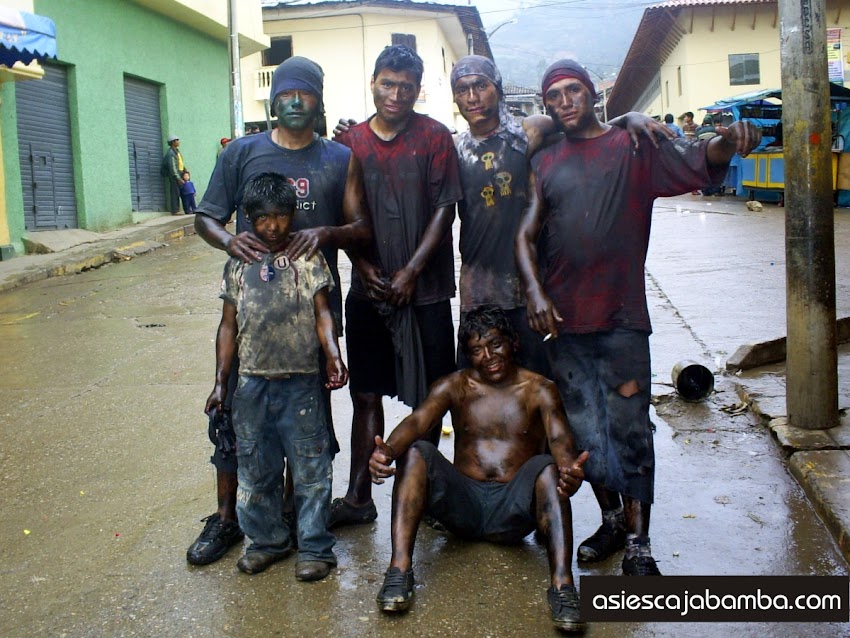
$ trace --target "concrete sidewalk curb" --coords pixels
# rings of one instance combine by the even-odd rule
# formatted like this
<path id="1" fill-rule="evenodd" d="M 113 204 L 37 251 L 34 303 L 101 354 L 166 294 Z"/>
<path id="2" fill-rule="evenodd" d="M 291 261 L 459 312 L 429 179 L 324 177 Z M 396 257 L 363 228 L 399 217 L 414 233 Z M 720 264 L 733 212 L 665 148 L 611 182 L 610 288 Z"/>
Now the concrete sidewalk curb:
<path id="1" fill-rule="evenodd" d="M 771 432 L 772 437 L 787 460 L 789 470 L 800 485 L 817 513 L 831 533 L 845 559 L 850 563 L 850 452 L 850 417 L 842 415 L 839 426 L 823 430 L 811 430 L 796 428 L 788 424 L 785 414 L 785 387 L 777 381 L 777 372 L 772 372 L 767 383 L 772 390 L 765 391 L 757 379 L 751 387 L 746 380 L 738 379 L 734 382 L 739 397 Z"/>
<path id="2" fill-rule="evenodd" d="M 182 216 L 157 218 L 147 222 L 104 233 L 104 238 L 54 253 L 22 256 L 5 262 L 0 262 L 0 292 L 5 292 L 21 286 L 53 277 L 75 274 L 111 263 L 128 260 L 166 246 L 170 242 L 195 234 L 193 217 Z"/>
<path id="3" fill-rule="evenodd" d="M 846 560 L 850 561 L 850 508 L 846 497 L 842 499 L 841 496 L 850 493 L 850 456 L 846 450 L 826 450 L 822 451 L 797 452 L 789 459 L 789 468 L 793 476 L 798 480 L 818 514 L 831 532 Z"/>

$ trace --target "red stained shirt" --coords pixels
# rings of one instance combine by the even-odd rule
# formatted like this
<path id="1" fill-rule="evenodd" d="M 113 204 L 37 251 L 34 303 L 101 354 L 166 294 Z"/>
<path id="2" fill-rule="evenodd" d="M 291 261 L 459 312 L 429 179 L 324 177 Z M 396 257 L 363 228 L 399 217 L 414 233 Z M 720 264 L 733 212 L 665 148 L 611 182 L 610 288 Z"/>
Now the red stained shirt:
<path id="1" fill-rule="evenodd" d="M 372 218 L 377 264 L 388 277 L 407 264 L 421 241 L 423 235 L 437 208 L 456 204 L 463 196 L 456 153 L 451 134 L 445 126 L 426 116 L 414 113 L 405 129 L 390 141 L 384 141 L 371 130 L 368 120 L 355 126 L 335 139 L 350 147 L 362 165 L 366 195 Z M 434 252 L 418 279 L 413 300 L 413 305 L 424 305 L 452 298 L 455 292 L 454 263 L 451 232 L 449 232 Z M 352 274 L 351 293 L 366 297 L 365 287 L 355 270 Z"/>
<path id="2" fill-rule="evenodd" d="M 721 180 L 727 167 L 709 167 L 706 158 L 706 142 L 681 139 L 660 142 L 658 150 L 650 143 L 643 143 L 635 150 L 626 130 L 614 127 L 601 136 L 589 139 L 567 139 L 538 153 L 532 160 L 538 195 L 545 206 L 538 251 L 544 289 L 565 321 L 558 328 L 569 333 L 589 333 L 607 331 L 618 327 L 652 332 L 645 294 L 644 267 L 649 241 L 652 209 L 655 198 L 683 194 Z"/>

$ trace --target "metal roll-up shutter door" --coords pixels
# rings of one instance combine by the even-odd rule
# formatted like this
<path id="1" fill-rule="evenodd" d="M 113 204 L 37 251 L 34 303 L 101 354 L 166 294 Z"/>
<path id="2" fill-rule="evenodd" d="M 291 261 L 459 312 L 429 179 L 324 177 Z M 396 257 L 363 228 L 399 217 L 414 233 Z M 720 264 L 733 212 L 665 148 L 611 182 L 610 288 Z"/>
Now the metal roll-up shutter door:
<path id="1" fill-rule="evenodd" d="M 164 153 L 159 98 L 160 86 L 125 76 L 124 85 L 132 206 L 132 211 L 162 211 L 166 209 L 164 180 L 160 175 L 160 163 Z"/>
<path id="2" fill-rule="evenodd" d="M 45 74 L 42 79 L 16 83 L 16 104 L 19 151 L 24 208 L 25 228 L 29 231 L 74 228 L 78 226 L 73 170 L 73 161 L 68 94 L 67 72 L 65 67 L 43 64 Z"/>

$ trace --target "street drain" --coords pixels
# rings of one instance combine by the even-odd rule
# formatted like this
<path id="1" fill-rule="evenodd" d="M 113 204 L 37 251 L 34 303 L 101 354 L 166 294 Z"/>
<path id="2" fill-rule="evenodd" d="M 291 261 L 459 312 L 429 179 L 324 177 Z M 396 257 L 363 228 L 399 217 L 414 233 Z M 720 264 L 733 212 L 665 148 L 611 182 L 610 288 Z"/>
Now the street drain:
<path id="1" fill-rule="evenodd" d="M 151 324 L 140 324 L 139 327 L 142 328 L 150 328 L 165 327 L 165 324 L 153 323 Z"/>

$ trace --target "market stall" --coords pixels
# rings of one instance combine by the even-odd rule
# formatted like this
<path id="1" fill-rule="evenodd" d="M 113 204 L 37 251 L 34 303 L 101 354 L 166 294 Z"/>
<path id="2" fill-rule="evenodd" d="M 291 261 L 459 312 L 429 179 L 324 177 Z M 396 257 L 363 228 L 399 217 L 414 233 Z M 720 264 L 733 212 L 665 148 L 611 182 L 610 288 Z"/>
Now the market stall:
<path id="1" fill-rule="evenodd" d="M 784 154 L 782 134 L 782 120 L 781 89 L 769 89 L 742 94 L 722 100 L 700 109 L 709 113 L 722 115 L 724 126 L 736 121 L 750 121 L 762 130 L 762 142 L 747 158 L 736 156 L 729 170 L 736 175 L 727 177 L 727 184 L 735 189 L 737 194 L 747 194 L 749 199 L 769 200 L 783 202 L 785 185 Z M 839 192 L 850 188 L 850 158 L 844 151 L 845 147 L 844 140 L 848 141 L 847 150 L 850 154 L 850 89 L 830 82 L 830 93 L 833 148 L 832 172 L 833 189 Z"/>

